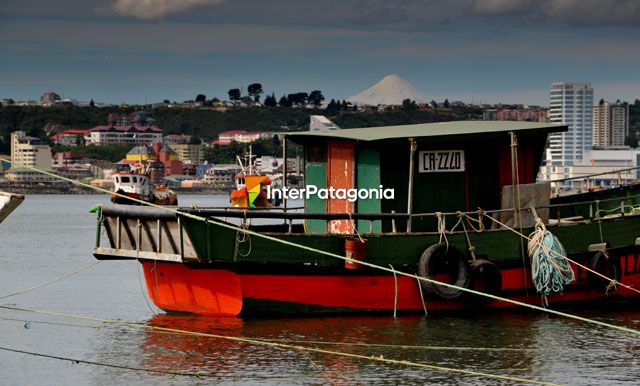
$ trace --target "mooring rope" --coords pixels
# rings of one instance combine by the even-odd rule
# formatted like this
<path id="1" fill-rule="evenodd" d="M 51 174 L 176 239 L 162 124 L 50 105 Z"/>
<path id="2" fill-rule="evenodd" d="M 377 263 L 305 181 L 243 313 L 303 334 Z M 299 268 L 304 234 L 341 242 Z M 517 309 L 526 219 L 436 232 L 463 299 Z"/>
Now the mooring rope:
<path id="1" fill-rule="evenodd" d="M 393 273 L 394 281 L 394 289 L 395 287 L 394 296 L 394 300 L 393 317 L 396 318 L 397 316 L 398 293 L 398 285 L 396 272 L 392 265 L 390 263 L 389 266 L 391 269 Z"/>
<path id="2" fill-rule="evenodd" d="M 346 261 L 349 258 L 334 253 L 291 242 L 247 229 L 242 229 L 234 225 L 220 222 L 213 222 L 206 218 L 189 213 L 183 212 L 174 208 L 163 206 L 132 198 L 84 183 L 80 181 L 74 180 L 32 167 L 27 167 L 37 172 L 70 182 L 70 183 L 86 187 L 109 194 L 113 194 L 120 197 L 145 205 L 174 213 L 180 216 L 212 224 L 236 231 L 241 231 L 254 236 L 300 249 Z M 399 275 L 439 285 L 445 287 L 450 288 L 500 301 L 580 321 L 630 333 L 636 335 L 640 335 L 640 330 L 599 321 L 523 302 L 486 293 L 448 283 L 442 282 L 429 278 L 391 269 L 364 261 L 358 261 L 361 265 L 391 273 L 395 272 Z M 526 238 L 526 236 L 516 230 L 506 226 L 491 216 L 485 215 L 490 219 L 520 235 L 522 237 Z M 634 288 L 633 290 L 640 293 Z"/>
<path id="3" fill-rule="evenodd" d="M 242 337 L 224 335 L 200 332 L 164 327 L 146 325 L 146 324 L 99 318 L 65 313 L 30 309 L 11 306 L 0 306 L 1 309 L 40 314 L 68 318 L 127 326 L 145 330 L 154 330 L 178 333 L 194 336 L 216 338 L 242 343 L 267 346 L 274 348 L 304 352 L 312 352 L 364 360 L 380 362 L 389 364 L 428 369 L 461 374 L 502 380 L 523 383 L 546 385 L 557 385 L 549 382 L 527 379 L 505 375 L 491 374 L 473 370 L 469 370 L 416 362 L 386 358 L 382 355 L 376 356 L 370 356 L 297 345 L 259 340 Z"/>
<path id="4" fill-rule="evenodd" d="M 535 220 L 535 230 L 530 234 L 529 238 L 528 253 L 531 259 L 532 278 L 538 293 L 542 295 L 545 306 L 548 306 L 548 296 L 554 293 L 561 293 L 566 285 L 572 282 L 575 278 L 574 272 L 569 263 L 565 249 L 555 235 L 548 231 L 542 221 L 538 216 L 534 208 L 530 208 Z"/>
<path id="5" fill-rule="evenodd" d="M 155 369 L 113 364 L 109 363 L 93 361 L 83 359 L 66 357 L 57 355 L 46 354 L 37 352 L 18 349 L 0 346 L 0 350 L 4 351 L 17 353 L 65 361 L 71 362 L 79 365 L 79 363 L 104 367 L 141 372 L 145 372 L 176 376 L 181 376 L 202 378 L 208 374 L 182 372 L 178 371 Z"/>
<path id="6" fill-rule="evenodd" d="M 401 350 L 419 350 L 442 351 L 458 351 L 517 352 L 539 352 L 544 350 L 541 348 L 524 348 L 502 347 L 459 346 L 412 345 L 353 342 L 345 342 L 309 340 L 281 338 L 277 339 L 246 336 L 244 338 L 269 342 L 290 343 L 304 343 L 314 345 L 343 346 L 350 347 L 366 347 L 383 348 Z M 68 323 L 54 322 L 38 320 L 28 320 L 17 318 L 0 317 L 0 320 L 5 321 L 33 324 L 40 324 L 66 327 L 81 328 L 99 330 L 106 329 L 115 331 L 132 332 L 138 332 L 142 329 L 132 329 L 126 326 L 95 325 Z M 175 335 L 186 335 L 181 332 L 171 332 L 163 331 L 149 330 L 145 332 L 160 334 Z"/>
<path id="7" fill-rule="evenodd" d="M 550 254 L 555 254 L 559 257 L 563 257 L 565 259 L 569 262 L 574 264 L 579 267 L 587 271 L 608 281 L 609 285 L 616 286 L 618 285 L 636 293 L 640 294 L 640 290 L 629 285 L 627 285 L 616 280 L 608 277 L 590 268 L 571 259 L 567 256 L 563 256 L 559 254 L 554 250 L 550 250 Z M 516 230 L 503 223 L 491 216 L 487 215 L 488 218 L 504 228 L 513 232 L 521 237 L 526 240 L 531 241 L 531 238 Z"/>
<path id="8" fill-rule="evenodd" d="M 1 296 L 0 295 L 0 299 L 3 299 L 19 295 L 36 289 L 41 288 L 48 285 L 64 279 L 81 272 L 94 266 L 102 261 L 97 261 L 92 263 L 71 272 L 63 275 L 54 279 L 48 281 L 25 289 Z"/>
<path id="9" fill-rule="evenodd" d="M 422 305 L 425 315 L 426 316 L 428 316 L 428 312 L 427 309 L 426 304 L 423 293 L 423 289 L 420 281 L 418 280 L 416 280 L 417 283 L 420 296 Z"/>

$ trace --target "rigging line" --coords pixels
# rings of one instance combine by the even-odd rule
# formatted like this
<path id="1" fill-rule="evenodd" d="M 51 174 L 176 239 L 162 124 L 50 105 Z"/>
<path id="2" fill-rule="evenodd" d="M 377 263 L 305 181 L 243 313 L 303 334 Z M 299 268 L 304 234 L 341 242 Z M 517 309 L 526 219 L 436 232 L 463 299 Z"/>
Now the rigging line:
<path id="1" fill-rule="evenodd" d="M 220 222 L 214 222 L 206 218 L 189 213 L 181 212 L 180 210 L 151 203 L 133 198 L 101 188 L 39 169 L 28 166 L 27 168 L 49 176 L 67 181 L 73 184 L 84 186 L 96 190 L 122 197 L 141 204 L 152 207 L 171 212 L 184 217 L 207 223 L 211 223 L 225 228 L 241 232 L 275 242 L 316 253 L 336 258 L 345 261 L 349 258 L 344 256 L 288 241 L 247 229 L 240 228 L 232 224 L 228 224 Z M 518 301 L 482 292 L 420 276 L 400 271 L 395 271 L 385 267 L 370 263 L 362 260 L 359 264 L 372 268 L 404 276 L 473 294 L 548 313 L 584 322 L 619 330 L 637 335 L 640 335 L 640 330 L 629 328 L 574 315 L 563 312 Z M 526 236 L 514 229 L 505 226 L 525 238 Z M 492 217 L 487 215 L 491 220 L 502 224 Z"/>
<path id="2" fill-rule="evenodd" d="M 319 341 L 314 340 L 292 339 L 283 338 L 279 339 L 265 338 L 245 336 L 245 338 L 267 342 L 290 343 L 303 343 L 315 345 L 341 346 L 356 347 L 370 347 L 409 350 L 457 351 L 473 351 L 496 352 L 539 352 L 543 349 L 531 348 L 490 347 L 464 346 L 446 346 L 424 345 L 409 345 L 355 342 Z M 119 327 L 106 325 L 95 325 L 53 322 L 37 320 L 28 320 L 17 318 L 0 317 L 0 320 L 23 323 L 28 322 L 31 324 L 40 324 L 67 327 L 81 328 L 98 330 L 105 329 L 116 331 L 131 332 L 139 332 L 141 329 L 132 329 L 126 326 Z M 182 332 L 171 332 L 163 331 L 149 330 L 145 332 L 169 335 L 189 335 Z"/>
<path id="3" fill-rule="evenodd" d="M 99 362 L 75 358 L 66 357 L 23 350 L 0 346 L 0 350 L 17 353 L 53 359 L 75 363 L 79 363 L 104 367 L 107 367 L 133 371 L 156 373 L 175 376 L 185 376 L 190 377 L 203 378 L 206 374 L 182 372 L 177 371 L 143 368 Z"/>
<path id="4" fill-rule="evenodd" d="M 180 333 L 193 336 L 217 338 L 242 343 L 265 346 L 287 350 L 306 352 L 312 352 L 345 357 L 385 363 L 390 364 L 421 368 L 453 373 L 524 383 L 544 385 L 558 385 L 553 383 L 503 375 L 486 373 L 478 371 L 455 368 L 430 364 L 385 358 L 382 355 L 378 356 L 370 356 L 305 346 L 293 345 L 282 343 L 265 341 L 248 338 L 184 330 L 165 327 L 154 326 L 150 326 L 140 323 L 129 322 L 99 318 L 58 312 L 38 310 L 9 306 L 0 306 L 3 309 L 69 318 L 99 322 L 133 327 L 145 330 L 153 330 Z"/>
<path id="5" fill-rule="evenodd" d="M 137 263 L 138 264 L 135 264 L 137 268 L 137 279 L 138 277 L 139 286 L 141 294 L 144 299 L 147 306 L 152 315 L 156 315 L 160 313 L 158 312 L 157 314 L 151 305 L 149 299 L 147 298 L 146 291 L 144 291 L 144 287 L 142 283 L 141 272 L 141 263 L 138 257 L 136 257 Z"/>
<path id="6" fill-rule="evenodd" d="M 554 251 L 550 250 L 549 252 L 559 257 L 563 258 L 572 263 L 584 269 L 589 272 L 594 274 L 604 279 L 609 281 L 610 285 L 619 285 L 627 289 L 640 294 L 640 290 L 628 285 L 621 283 L 614 279 L 612 279 L 592 269 Z M 520 236 L 521 238 L 525 239 L 530 242 L 533 239 L 516 230 L 503 223 L 489 215 L 486 215 L 489 219 Z"/>
<path id="7" fill-rule="evenodd" d="M 12 293 L 5 295 L 0 297 L 0 299 L 4 299 L 25 293 L 45 286 L 56 282 L 64 279 L 81 272 L 96 265 L 102 261 L 97 261 L 71 272 L 64 275 L 32 287 L 28 288 Z"/>

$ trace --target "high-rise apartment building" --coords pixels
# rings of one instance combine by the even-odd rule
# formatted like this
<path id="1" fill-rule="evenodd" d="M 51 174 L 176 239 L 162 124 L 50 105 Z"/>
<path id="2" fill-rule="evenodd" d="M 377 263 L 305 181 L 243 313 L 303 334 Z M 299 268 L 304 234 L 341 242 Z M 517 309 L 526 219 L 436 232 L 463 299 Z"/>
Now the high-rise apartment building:
<path id="1" fill-rule="evenodd" d="M 52 153 L 48 141 L 33 137 L 27 136 L 24 131 L 16 131 L 11 133 L 11 148 L 12 168 L 15 168 L 23 166 L 32 167 L 45 170 L 50 170 L 52 167 Z"/>
<path id="2" fill-rule="evenodd" d="M 549 146 L 547 150 L 547 166 L 551 166 L 563 168 L 583 160 L 584 152 L 591 149 L 593 145 L 592 131 L 593 127 L 592 115 L 593 101 L 593 89 L 589 83 L 563 83 L 553 83 L 550 92 L 550 98 L 549 121 L 553 123 L 568 125 L 569 131 L 562 133 L 552 133 L 549 137 Z"/>
<path id="3" fill-rule="evenodd" d="M 625 139 L 629 132 L 629 110 L 627 104 L 619 103 L 603 102 L 593 108 L 593 146 L 603 148 L 617 146 L 624 146 Z"/>

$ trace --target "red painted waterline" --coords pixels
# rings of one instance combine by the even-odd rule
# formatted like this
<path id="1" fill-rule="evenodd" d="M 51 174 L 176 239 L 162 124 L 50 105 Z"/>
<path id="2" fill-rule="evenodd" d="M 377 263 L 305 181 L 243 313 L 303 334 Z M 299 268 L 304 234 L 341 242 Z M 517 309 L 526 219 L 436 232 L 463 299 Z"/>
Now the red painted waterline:
<path id="1" fill-rule="evenodd" d="M 244 299 L 286 302 L 291 304 L 346 308 L 355 310 L 393 310 L 396 293 L 394 277 L 389 274 L 359 276 L 349 275 L 310 275 L 238 274 L 229 270 L 209 269 L 192 269 L 182 264 L 174 263 L 143 261 L 143 265 L 149 296 L 159 308 L 170 311 L 217 316 L 237 316 L 242 309 Z M 574 268 L 577 280 L 568 286 L 564 293 L 549 296 L 550 303 L 577 302 L 593 300 L 616 296 L 629 297 L 640 295 L 622 287 L 606 293 L 587 282 L 586 272 Z M 421 311 L 423 307 L 417 280 L 402 276 L 397 276 L 397 311 Z M 443 300 L 423 291 L 428 310 L 460 310 L 479 307 L 478 302 L 450 301 Z M 521 290 L 525 287 L 525 273 L 521 267 L 502 271 L 502 291 Z M 640 287 L 640 272 L 625 270 L 634 258 L 621 256 L 622 283 L 634 287 Z M 509 296 L 509 299 L 539 306 L 541 300 L 533 287 L 527 271 L 527 284 L 529 295 Z M 513 304 L 501 301 L 493 301 L 480 307 L 497 308 L 518 307 Z"/>

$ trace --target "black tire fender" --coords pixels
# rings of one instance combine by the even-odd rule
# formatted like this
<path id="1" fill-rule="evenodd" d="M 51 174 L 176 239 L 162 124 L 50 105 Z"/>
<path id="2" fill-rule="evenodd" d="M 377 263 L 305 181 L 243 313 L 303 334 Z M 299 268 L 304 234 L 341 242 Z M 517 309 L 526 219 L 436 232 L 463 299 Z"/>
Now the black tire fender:
<path id="1" fill-rule="evenodd" d="M 471 281 L 470 288 L 477 291 L 493 295 L 499 294 L 502 288 L 502 275 L 498 267 L 492 262 L 486 259 L 481 258 L 472 261 L 470 265 L 471 271 Z M 464 296 L 469 300 L 483 304 L 487 304 L 493 301 L 491 298 L 483 296 L 468 293 Z"/>
<path id="2" fill-rule="evenodd" d="M 590 258 L 588 262 L 588 268 L 605 276 L 613 280 L 619 281 L 621 278 L 621 272 L 618 259 L 610 257 L 606 252 L 599 251 Z M 589 271 L 587 273 L 588 281 L 600 291 L 606 291 L 611 281 L 597 275 Z"/>
<path id="3" fill-rule="evenodd" d="M 464 288 L 469 288 L 471 280 L 470 269 L 466 256 L 459 250 L 444 243 L 439 243 L 428 247 L 422 254 L 419 260 L 417 269 L 419 275 L 426 278 L 435 279 L 437 273 L 441 273 L 443 270 L 451 274 L 452 279 L 449 283 Z M 463 295 L 464 291 L 454 288 L 447 287 L 426 281 L 421 281 L 422 288 L 426 291 L 435 295 L 443 299 L 456 299 Z"/>

